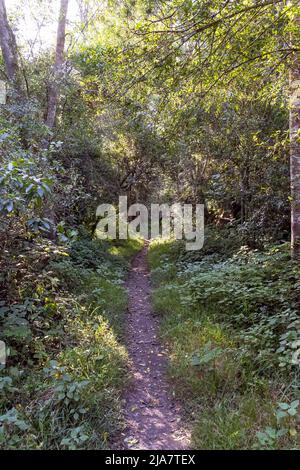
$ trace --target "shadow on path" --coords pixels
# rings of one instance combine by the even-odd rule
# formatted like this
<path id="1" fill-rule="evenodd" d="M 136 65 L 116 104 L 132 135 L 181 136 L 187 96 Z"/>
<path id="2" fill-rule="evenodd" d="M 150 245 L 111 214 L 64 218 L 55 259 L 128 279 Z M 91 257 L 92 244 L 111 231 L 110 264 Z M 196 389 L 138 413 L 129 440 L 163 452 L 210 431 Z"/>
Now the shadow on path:
<path id="1" fill-rule="evenodd" d="M 147 243 L 134 259 L 126 284 L 129 294 L 129 308 L 127 320 L 127 343 L 130 359 L 130 370 L 132 377 L 132 382 L 124 397 L 125 401 L 125 417 L 126 427 L 122 434 L 123 449 L 170 450 L 183 450 L 188 449 L 189 436 L 187 432 L 181 429 L 180 406 L 169 396 L 169 387 L 165 377 L 167 361 L 166 354 L 157 336 L 158 326 L 158 321 L 152 313 L 150 299 L 150 277 L 147 262 Z"/>

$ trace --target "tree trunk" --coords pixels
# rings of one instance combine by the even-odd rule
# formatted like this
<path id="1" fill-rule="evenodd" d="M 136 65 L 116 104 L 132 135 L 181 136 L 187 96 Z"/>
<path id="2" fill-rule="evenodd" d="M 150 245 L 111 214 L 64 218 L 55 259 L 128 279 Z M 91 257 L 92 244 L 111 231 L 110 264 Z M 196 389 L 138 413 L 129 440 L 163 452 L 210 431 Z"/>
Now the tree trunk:
<path id="1" fill-rule="evenodd" d="M 53 69 L 53 78 L 49 86 L 48 91 L 48 105 L 47 112 L 46 123 L 49 128 L 53 128 L 55 124 L 56 116 L 57 105 L 59 96 L 60 84 L 63 74 L 64 54 L 65 40 L 66 22 L 68 6 L 68 0 L 61 0 L 60 6 L 60 10 L 58 22 L 57 36 L 56 49 L 55 61 Z"/>
<path id="2" fill-rule="evenodd" d="M 6 9 L 5 0 L 0 0 L 0 41 L 3 58 L 7 77 L 10 82 L 17 84 L 18 61 L 17 52 L 17 48 L 15 36 L 8 22 Z"/>
<path id="3" fill-rule="evenodd" d="M 289 120 L 290 142 L 290 168 L 291 190 L 291 242 L 292 258 L 296 259 L 300 259 L 300 80 L 299 57 L 298 51 L 294 51 L 292 57 L 289 74 L 290 96 L 290 116 Z M 292 27 L 294 31 L 291 34 L 291 46 L 292 48 L 295 41 L 294 34 L 300 26 L 300 17 L 296 14 L 293 19 Z M 300 1 L 294 2 L 296 6 L 300 6 Z"/>

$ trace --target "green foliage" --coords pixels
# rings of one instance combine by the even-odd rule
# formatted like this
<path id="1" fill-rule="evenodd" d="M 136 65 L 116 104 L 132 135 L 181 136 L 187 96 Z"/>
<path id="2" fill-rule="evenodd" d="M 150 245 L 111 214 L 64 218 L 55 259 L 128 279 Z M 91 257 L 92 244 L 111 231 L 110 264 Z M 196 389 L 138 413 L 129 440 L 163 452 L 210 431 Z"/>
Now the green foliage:
<path id="1" fill-rule="evenodd" d="M 65 448 L 69 450 L 76 450 L 82 448 L 89 439 L 89 436 L 87 435 L 85 430 L 83 426 L 80 426 L 70 430 L 68 435 L 62 439 L 61 444 L 62 447 Z"/>
<path id="2" fill-rule="evenodd" d="M 299 400 L 295 400 L 290 403 L 278 403 L 278 408 L 276 411 L 276 418 L 277 424 L 276 428 L 268 427 L 263 431 L 259 431 L 256 436 L 259 444 L 262 448 L 269 449 L 275 449 L 277 448 L 281 438 L 285 436 L 290 436 L 294 439 L 298 432 L 297 429 L 300 421 L 299 406 Z"/>
<path id="3" fill-rule="evenodd" d="M 49 232 L 51 228 L 51 221 L 44 217 L 40 217 L 36 216 L 41 210 L 43 202 L 51 192 L 50 188 L 53 182 L 52 176 L 44 177 L 38 173 L 37 161 L 25 154 L 23 157 L 19 157 L 0 167 L 0 214 L 6 216 L 11 216 L 18 215 L 25 218 L 29 230 L 33 232 L 38 232 L 40 231 Z"/>
<path id="4" fill-rule="evenodd" d="M 293 3 L 286 6 L 282 3 L 250 6 L 248 2 L 231 3 L 191 1 L 171 1 L 159 7 L 152 4 L 149 8 L 128 2 L 126 14 L 122 6 L 109 13 L 124 18 L 124 24 L 111 27 L 107 21 L 105 38 L 114 36 L 115 52 L 103 73 L 105 98 L 108 89 L 134 123 L 142 118 L 155 132 L 156 141 L 164 143 L 157 150 L 157 162 L 162 169 L 153 196 L 172 200 L 205 204 L 207 218 L 221 224 L 234 223 L 242 242 L 261 247 L 265 240 L 287 240 L 289 235 L 288 124 L 287 68 L 291 66 L 288 36 L 293 16 L 297 9 Z M 140 41 L 137 47 L 135 40 L 137 35 Z M 129 46 L 124 49 L 124 42 Z"/>
<path id="5" fill-rule="evenodd" d="M 149 260 L 155 282 L 160 281 L 160 287 L 153 292 L 153 304 L 156 312 L 162 314 L 161 334 L 167 343 L 170 353 L 169 374 L 175 385 L 176 393 L 184 399 L 188 413 L 193 415 L 193 441 L 196 448 L 226 449 L 249 448 L 284 448 L 297 447 L 299 438 L 296 415 L 298 406 L 299 382 L 299 300 L 298 288 L 300 273 L 297 265 L 290 262 L 286 245 L 270 247 L 264 251 L 252 250 L 246 247 L 225 254 L 222 248 L 220 253 L 210 254 L 210 246 L 214 244 L 215 232 L 208 232 L 213 239 L 208 238 L 201 254 L 186 254 L 178 243 L 151 242 Z M 293 406 L 283 404 L 284 409 L 274 412 L 282 394 L 291 399 Z M 292 418 L 292 422 L 287 426 L 280 422 L 281 416 L 283 420 Z M 227 229 L 218 235 L 227 236 Z"/>
<path id="6" fill-rule="evenodd" d="M 179 396 L 190 396 L 195 420 L 194 437 L 195 446 L 217 448 L 261 447 L 266 448 L 297 446 L 298 430 L 293 415 L 298 394 L 300 333 L 299 312 L 299 268 L 290 262 L 286 245 L 290 232 L 288 108 L 287 70 L 291 67 L 290 33 L 298 43 L 300 33 L 292 20 L 299 11 L 292 1 L 271 3 L 175 0 L 162 1 L 109 2 L 100 10 L 88 11 L 94 2 L 83 2 L 81 13 L 89 19 L 86 24 L 68 23 L 65 73 L 61 79 L 55 127 L 49 130 L 45 123 L 53 50 L 35 47 L 36 40 L 19 48 L 20 94 L 10 86 L 6 105 L 0 105 L 0 335 L 9 347 L 8 365 L 0 374 L 0 446 L 4 448 L 103 448 L 115 428 L 126 355 L 120 342 L 127 298 L 123 283 L 131 256 L 142 246 L 139 240 L 111 244 L 93 240 L 86 233 L 95 231 L 95 209 L 100 202 L 117 203 L 119 194 L 129 195 L 129 202 L 163 202 L 204 203 L 207 241 L 202 252 L 184 252 L 182 242 L 151 243 L 149 257 L 154 285 L 158 287 L 153 298 L 156 311 L 163 314 L 162 334 L 170 346 L 171 359 L 170 370 Z M 29 0 L 29 11 L 44 11 L 44 2 Z M 280 407 L 281 422 L 271 412 L 277 402 L 289 404 L 287 409 Z M 22 14 L 12 15 L 18 33 Z M 4 74 L 4 60 L 0 59 L 0 71 Z"/>
<path id="7" fill-rule="evenodd" d="M 256 448 L 257 440 L 255 432 L 256 427 L 263 426 L 269 419 L 271 415 L 270 404 L 268 401 L 254 394 L 250 394 L 247 396 L 240 398 L 238 405 L 230 400 L 226 400 L 216 403 L 212 408 L 204 407 L 199 409 L 196 416 L 193 433 L 193 442 L 196 447 L 201 449 L 224 450 L 249 449 Z"/>
<path id="8" fill-rule="evenodd" d="M 13 408 L 1 416 L 0 417 L 0 445 L 6 445 L 13 449 L 17 449 L 21 446 L 24 433 L 28 433 L 30 429 L 30 425 L 25 421 L 23 419 L 15 408 Z"/>
<path id="9" fill-rule="evenodd" d="M 7 193 L 7 199 L 1 201 L 1 205 L 0 207 L 1 211 L 12 212 L 14 209 L 14 204 L 16 204 L 16 210 L 22 210 L 23 206 L 35 200 L 38 200 L 50 193 L 50 189 L 48 185 L 52 182 L 50 179 L 37 177 L 32 173 L 35 169 L 35 162 L 25 159 L 20 159 L 8 163 L 5 167 L 0 169 L 1 174 L 0 183 Z"/>
<path id="10" fill-rule="evenodd" d="M 80 239 L 61 249 L 52 246 L 40 280 L 27 279 L 26 295 L 31 294 L 31 300 L 10 304 L 2 302 L 0 309 L 1 339 L 5 340 L 9 352 L 7 366 L 0 371 L 0 412 L 1 434 L 0 447 L 7 449 L 19 448 L 48 449 L 82 449 L 106 448 L 110 437 L 120 426 L 120 391 L 126 382 L 127 353 L 120 340 L 123 329 L 123 318 L 127 304 L 127 294 L 121 285 L 127 270 L 128 260 L 141 246 L 140 242 L 121 242 L 122 254 L 109 243 Z"/>

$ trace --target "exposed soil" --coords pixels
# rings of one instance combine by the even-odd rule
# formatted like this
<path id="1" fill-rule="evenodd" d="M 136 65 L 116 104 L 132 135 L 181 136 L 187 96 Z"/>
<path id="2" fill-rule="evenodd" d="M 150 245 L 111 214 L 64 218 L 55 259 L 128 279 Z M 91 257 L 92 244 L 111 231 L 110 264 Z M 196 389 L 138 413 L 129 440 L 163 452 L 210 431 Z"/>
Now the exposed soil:
<path id="1" fill-rule="evenodd" d="M 129 293 L 129 308 L 127 320 L 127 343 L 130 359 L 130 370 L 132 377 L 132 382 L 124 397 L 125 417 L 126 427 L 122 434 L 122 442 L 121 447 L 125 449 L 182 450 L 188 449 L 189 443 L 189 437 L 187 431 L 183 431 L 180 414 L 180 405 L 172 398 L 170 387 L 166 379 L 166 353 L 158 338 L 158 320 L 152 313 L 150 299 L 150 277 L 147 262 L 147 243 L 143 250 L 134 258 L 126 285 Z"/>

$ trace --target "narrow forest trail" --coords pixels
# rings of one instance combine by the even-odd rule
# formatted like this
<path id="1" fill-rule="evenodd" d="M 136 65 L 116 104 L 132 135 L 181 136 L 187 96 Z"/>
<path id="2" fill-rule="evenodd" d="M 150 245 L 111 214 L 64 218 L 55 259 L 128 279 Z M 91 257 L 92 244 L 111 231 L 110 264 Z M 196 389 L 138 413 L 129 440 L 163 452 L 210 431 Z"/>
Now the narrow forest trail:
<path id="1" fill-rule="evenodd" d="M 188 448 L 189 442 L 188 432 L 182 429 L 180 414 L 180 405 L 172 399 L 166 377 L 166 367 L 167 363 L 166 352 L 163 348 L 158 338 L 158 320 L 153 314 L 150 301 L 151 288 L 150 283 L 150 276 L 147 264 L 147 243 L 144 247 L 136 256 L 133 261 L 126 285 L 129 295 L 129 304 L 127 320 L 127 344 L 130 360 L 130 371 L 132 378 L 131 384 L 124 397 L 125 407 L 125 417 L 126 427 L 122 434 L 123 449 L 150 449 L 183 450 Z"/>

